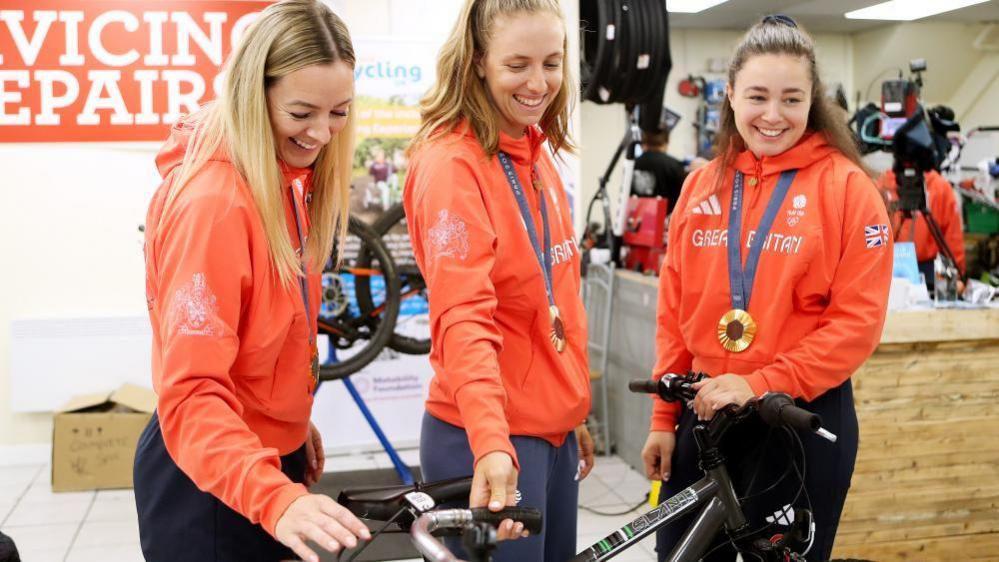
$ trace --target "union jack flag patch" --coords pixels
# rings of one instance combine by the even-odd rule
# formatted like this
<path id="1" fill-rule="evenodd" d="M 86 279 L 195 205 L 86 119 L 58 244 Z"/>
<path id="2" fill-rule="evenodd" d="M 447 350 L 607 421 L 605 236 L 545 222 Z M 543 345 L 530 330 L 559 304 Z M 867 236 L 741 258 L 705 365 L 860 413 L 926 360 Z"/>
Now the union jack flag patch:
<path id="1" fill-rule="evenodd" d="M 885 224 L 880 224 L 876 225 L 869 225 L 864 227 L 864 233 L 867 248 L 881 247 L 888 242 L 889 232 L 889 227 Z"/>

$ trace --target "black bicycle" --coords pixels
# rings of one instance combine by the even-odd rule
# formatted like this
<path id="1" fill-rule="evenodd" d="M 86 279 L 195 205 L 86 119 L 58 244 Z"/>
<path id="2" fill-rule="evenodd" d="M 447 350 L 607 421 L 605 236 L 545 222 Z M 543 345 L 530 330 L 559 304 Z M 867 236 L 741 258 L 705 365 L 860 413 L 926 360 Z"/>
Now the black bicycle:
<path id="1" fill-rule="evenodd" d="M 781 393 L 769 393 L 750 400 L 742 408 L 731 404 L 718 412 L 709 423 L 701 423 L 694 427 L 694 437 L 699 450 L 699 465 L 705 474 L 704 478 L 579 553 L 571 562 L 592 562 L 609 560 L 680 517 L 700 507 L 694 522 L 666 559 L 670 562 L 684 562 L 700 560 L 723 527 L 730 544 L 748 560 L 767 562 L 803 561 L 814 537 L 814 522 L 809 509 L 796 510 L 789 532 L 769 537 L 760 534 L 764 529 L 752 529 L 744 514 L 719 447 L 729 429 L 752 418 L 759 418 L 772 427 L 814 432 L 835 443 L 836 436 L 821 428 L 821 417 L 798 407 L 788 395 Z M 667 374 L 658 381 L 648 380 L 632 381 L 629 385 L 630 391 L 657 395 L 666 401 L 693 400 L 696 392 L 691 385 L 705 377 L 700 374 L 679 375 Z M 804 471 L 792 463 L 800 479 L 804 482 Z"/>
<path id="2" fill-rule="evenodd" d="M 336 361 L 320 366 L 320 380 L 327 381 L 353 374 L 374 360 L 391 338 L 400 309 L 400 282 L 395 263 L 381 238 L 372 228 L 358 218 L 350 217 L 348 225 L 348 234 L 345 240 L 334 248 L 322 275 L 322 294 L 318 325 L 319 332 L 328 336 L 333 349 L 337 355 Z"/>
<path id="3" fill-rule="evenodd" d="M 424 355 L 429 353 L 431 345 L 427 315 L 427 287 L 414 256 L 403 205 L 397 203 L 384 212 L 372 225 L 373 232 L 381 238 L 394 262 L 400 281 L 400 313 L 393 332 L 387 344 L 392 349 L 404 354 Z M 359 285 L 359 302 L 366 296 L 362 293 L 365 288 Z"/>
<path id="4" fill-rule="evenodd" d="M 533 508 L 508 507 L 495 513 L 485 508 L 461 509 L 441 509 L 440 504 L 467 498 L 471 487 L 471 476 L 435 482 L 383 487 L 369 487 L 343 490 L 336 500 L 359 518 L 384 522 L 382 526 L 372 534 L 372 542 L 392 524 L 401 532 L 409 532 L 413 544 L 425 559 L 434 562 L 461 562 L 436 536 L 442 534 L 460 534 L 464 546 L 469 555 L 469 562 L 488 562 L 496 545 L 496 528 L 505 518 L 521 522 L 529 533 L 540 533 L 543 524 L 541 513 Z M 367 542 L 345 558 L 345 562 L 353 561 L 371 542 Z"/>

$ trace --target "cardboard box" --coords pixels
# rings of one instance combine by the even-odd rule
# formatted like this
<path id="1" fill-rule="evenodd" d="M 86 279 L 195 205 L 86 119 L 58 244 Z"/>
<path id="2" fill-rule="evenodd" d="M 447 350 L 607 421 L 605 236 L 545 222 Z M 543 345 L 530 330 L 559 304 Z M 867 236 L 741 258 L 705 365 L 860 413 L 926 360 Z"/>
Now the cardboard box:
<path id="1" fill-rule="evenodd" d="M 127 383 L 114 392 L 78 396 L 73 398 L 54 415 L 52 453 L 52 489 L 57 492 L 132 487 L 132 472 L 137 441 L 148 423 L 157 401 L 155 393 L 149 389 Z"/>

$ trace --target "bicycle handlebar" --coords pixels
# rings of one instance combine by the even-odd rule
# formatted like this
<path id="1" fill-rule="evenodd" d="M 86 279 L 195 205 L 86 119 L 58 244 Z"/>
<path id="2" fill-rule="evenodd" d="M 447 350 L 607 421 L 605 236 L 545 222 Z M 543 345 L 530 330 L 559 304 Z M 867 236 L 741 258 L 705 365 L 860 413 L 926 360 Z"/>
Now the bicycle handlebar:
<path id="1" fill-rule="evenodd" d="M 539 533 L 542 528 L 542 516 L 539 510 L 532 508 L 508 507 L 495 513 L 485 508 L 436 510 L 424 513 L 417 518 L 410 531 L 413 544 L 422 555 L 432 562 L 460 562 L 432 533 L 437 530 L 451 528 L 460 528 L 477 523 L 485 523 L 497 527 L 502 520 L 509 519 L 522 522 L 525 529 L 532 533 Z"/>
<path id="2" fill-rule="evenodd" d="M 692 400 L 697 392 L 692 388 L 693 384 L 708 377 L 699 373 L 684 376 L 668 373 L 656 380 L 649 379 L 633 380 L 629 382 L 629 390 L 638 393 L 656 394 L 665 401 L 672 402 L 682 400 Z"/>
<path id="3" fill-rule="evenodd" d="M 773 427 L 789 427 L 803 431 L 816 433 L 825 439 L 835 442 L 836 436 L 821 427 L 822 421 L 820 416 L 795 405 L 790 396 L 784 393 L 769 392 L 761 396 L 750 400 L 744 407 L 732 412 L 736 417 L 748 408 L 754 408 L 764 422 Z M 657 380 L 646 379 L 629 381 L 629 388 L 632 392 L 654 394 L 667 401 L 692 400 L 698 392 L 692 388 L 693 384 L 707 377 L 699 373 L 684 376 L 668 373 Z M 727 413 L 728 408 L 719 411 Z"/>

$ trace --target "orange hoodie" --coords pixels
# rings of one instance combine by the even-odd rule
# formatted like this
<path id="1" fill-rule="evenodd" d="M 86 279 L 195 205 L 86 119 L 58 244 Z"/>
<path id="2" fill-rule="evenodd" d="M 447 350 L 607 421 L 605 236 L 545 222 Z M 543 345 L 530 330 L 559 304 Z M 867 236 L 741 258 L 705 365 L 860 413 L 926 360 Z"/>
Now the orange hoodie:
<path id="1" fill-rule="evenodd" d="M 965 257 L 962 222 L 953 189 L 949 182 L 936 171 L 929 171 L 924 174 L 925 186 L 928 209 L 940 228 L 945 241 L 953 253 L 960 271 L 965 272 Z M 896 241 L 915 241 L 917 261 L 930 261 L 937 256 L 939 249 L 930 232 L 927 221 L 922 218 L 904 219 L 901 212 L 895 212 L 891 218 L 893 230 L 897 235 Z M 894 172 L 889 170 L 879 179 L 879 186 L 887 195 L 890 201 L 898 201 L 896 178 Z"/>
<path id="2" fill-rule="evenodd" d="M 590 404 L 585 313 L 580 298 L 580 263 L 567 199 L 553 164 L 543 149 L 544 135 L 532 129 L 517 141 L 501 133 L 499 150 L 510 154 L 542 239 L 538 192 L 530 187 L 532 165 L 538 165 L 551 231 L 554 297 L 564 324 L 568 344 L 562 354 L 556 352 L 549 338 L 550 325 L 544 281 L 512 191 L 497 157 L 487 158 L 473 134 L 462 127 L 419 148 L 412 157 L 404 192 L 404 202 L 415 258 L 428 283 L 432 346 L 430 360 L 435 371 L 426 408 L 436 418 L 466 429 L 476 462 L 488 452 L 505 451 L 518 462 L 509 435 L 539 436 L 557 447 L 574 427 L 586 420 Z"/>
<path id="3" fill-rule="evenodd" d="M 165 199 L 178 175 L 197 115 L 177 123 L 156 160 L 163 182 L 151 201 L 147 216 L 145 242 L 147 297 L 153 335 L 153 383 L 158 396 L 157 412 L 166 448 L 177 465 L 200 489 L 211 494 L 273 535 L 276 522 L 293 500 L 308 493 L 304 485 L 292 483 L 280 470 L 280 456 L 296 450 L 306 439 L 312 402 L 309 334 L 315 334 L 320 288 L 319 274 L 309 274 L 311 311 L 305 311 L 299 284 L 283 287 L 272 266 L 263 227 L 249 188 L 222 151 L 210 160 L 168 205 Z M 299 247 L 288 186 L 294 183 L 300 212 L 304 216 L 304 191 L 309 189 L 310 171 L 295 169 L 284 172 L 284 195 L 289 235 L 294 247 Z"/>
<path id="4" fill-rule="evenodd" d="M 749 150 L 738 154 L 733 166 L 745 174 L 741 253 L 744 262 L 748 254 L 747 242 L 754 234 L 782 170 L 799 169 L 775 220 L 761 255 L 748 311 L 759 327 L 751 347 L 740 353 L 727 352 L 717 339 L 716 328 L 721 316 L 731 308 L 727 259 L 728 216 L 735 170 L 727 168 L 719 194 L 713 194 L 719 159 L 691 174 L 686 182 L 669 228 L 668 247 L 661 272 L 657 324 L 657 360 L 653 373 L 656 378 L 667 372 L 682 373 L 691 369 L 713 375 L 729 373 L 744 375 L 755 394 L 776 390 L 810 400 L 845 381 L 864 362 L 878 345 L 883 325 L 892 269 L 892 245 L 886 209 L 872 180 L 834 148 L 819 134 L 810 134 L 782 155 L 757 159 Z M 655 399 L 651 430 L 673 431 L 680 405 Z"/>

